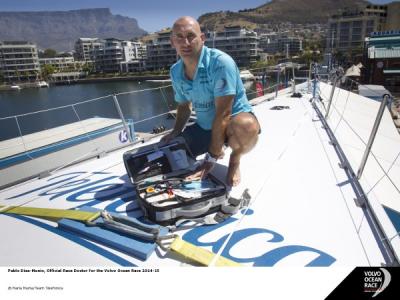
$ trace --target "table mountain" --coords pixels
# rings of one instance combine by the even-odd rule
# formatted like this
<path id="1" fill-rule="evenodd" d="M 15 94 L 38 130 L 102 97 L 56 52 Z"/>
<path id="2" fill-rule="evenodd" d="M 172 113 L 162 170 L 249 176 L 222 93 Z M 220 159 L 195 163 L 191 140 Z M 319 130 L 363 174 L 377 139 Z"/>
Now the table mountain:
<path id="1" fill-rule="evenodd" d="M 11 41 L 20 40 L 29 41 L 37 44 L 40 49 L 52 48 L 58 51 L 69 51 L 73 49 L 75 41 L 80 37 L 95 37 L 104 38 L 111 37 L 123 39 L 131 39 L 147 33 L 139 27 L 136 19 L 112 14 L 108 8 L 97 8 L 95 9 L 86 9 L 66 11 L 17 12 L 0 12 L 0 41 Z"/>

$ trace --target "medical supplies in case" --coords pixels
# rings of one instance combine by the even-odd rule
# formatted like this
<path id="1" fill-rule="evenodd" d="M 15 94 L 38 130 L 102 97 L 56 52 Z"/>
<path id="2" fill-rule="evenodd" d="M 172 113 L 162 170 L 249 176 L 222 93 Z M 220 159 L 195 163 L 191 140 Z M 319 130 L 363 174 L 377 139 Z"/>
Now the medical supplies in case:
<path id="1" fill-rule="evenodd" d="M 164 145 L 156 144 L 149 145 L 125 152 L 123 158 L 126 169 L 131 181 L 135 188 L 139 204 L 145 215 L 152 221 L 164 225 L 175 224 L 177 220 L 184 219 L 191 219 L 205 216 L 214 212 L 220 211 L 221 207 L 228 204 L 228 194 L 225 184 L 210 174 L 203 180 L 186 180 L 187 177 L 194 172 L 198 164 L 188 148 L 183 138 L 179 137 Z"/>

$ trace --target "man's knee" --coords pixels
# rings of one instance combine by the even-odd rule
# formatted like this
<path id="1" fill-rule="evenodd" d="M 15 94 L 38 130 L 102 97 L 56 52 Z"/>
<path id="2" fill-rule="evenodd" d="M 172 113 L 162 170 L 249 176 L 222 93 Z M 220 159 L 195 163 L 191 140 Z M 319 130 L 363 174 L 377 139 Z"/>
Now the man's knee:
<path id="1" fill-rule="evenodd" d="M 259 124 L 257 120 L 253 114 L 249 113 L 241 113 L 231 119 L 231 121 L 228 127 L 227 135 L 228 139 L 228 144 L 233 150 L 238 152 L 245 153 L 249 151 L 254 147 L 257 142 L 260 129 Z"/>
<path id="2" fill-rule="evenodd" d="M 244 138 L 257 136 L 260 130 L 259 124 L 256 118 L 253 114 L 249 113 L 240 113 L 232 118 L 228 127 L 228 134 L 239 136 Z"/>

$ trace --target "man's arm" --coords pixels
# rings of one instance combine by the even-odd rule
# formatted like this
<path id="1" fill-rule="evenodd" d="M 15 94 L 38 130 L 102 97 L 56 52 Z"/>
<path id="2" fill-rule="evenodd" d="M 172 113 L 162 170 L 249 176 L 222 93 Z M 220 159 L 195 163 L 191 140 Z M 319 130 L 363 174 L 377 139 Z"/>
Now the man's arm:
<path id="1" fill-rule="evenodd" d="M 191 102 L 188 102 L 190 101 L 179 104 L 177 107 L 177 112 L 176 119 L 173 131 L 175 133 L 178 135 L 182 132 L 187 122 L 190 117 L 192 109 L 191 106 Z"/>
<path id="2" fill-rule="evenodd" d="M 175 123 L 173 130 L 162 138 L 161 141 L 166 142 L 167 142 L 179 135 L 183 130 L 191 114 L 192 109 L 191 106 L 191 102 L 187 101 L 189 102 L 185 102 L 178 104 L 177 109 L 177 111 Z"/>
<path id="3" fill-rule="evenodd" d="M 229 123 L 232 111 L 232 107 L 235 95 L 229 95 L 225 96 L 216 97 L 215 103 L 216 113 L 213 123 L 212 128 L 212 136 L 210 145 L 209 150 L 210 155 L 216 158 L 220 157 L 222 153 L 222 149 L 226 136 L 226 130 Z"/>
<path id="4" fill-rule="evenodd" d="M 212 126 L 211 141 L 209 149 L 209 153 L 213 158 L 217 159 L 223 154 L 222 149 L 225 139 L 227 127 L 230 120 L 234 95 L 229 95 L 227 96 L 216 97 L 215 104 L 216 110 L 216 114 Z M 206 178 L 209 173 L 214 167 L 214 162 L 208 160 L 206 155 L 205 161 L 197 171 L 197 172 L 186 178 L 192 180 L 202 179 Z"/>

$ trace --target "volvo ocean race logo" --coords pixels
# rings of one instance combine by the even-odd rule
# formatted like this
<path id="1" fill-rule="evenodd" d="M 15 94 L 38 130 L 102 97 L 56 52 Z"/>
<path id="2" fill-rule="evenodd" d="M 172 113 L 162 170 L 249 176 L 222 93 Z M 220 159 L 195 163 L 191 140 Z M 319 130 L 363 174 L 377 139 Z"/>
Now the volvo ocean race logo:
<path id="1" fill-rule="evenodd" d="M 372 271 L 364 271 L 364 292 L 374 292 L 373 296 L 371 297 L 375 297 L 387 288 L 391 280 L 391 277 L 390 272 L 383 268 L 378 269 L 380 270 Z"/>

